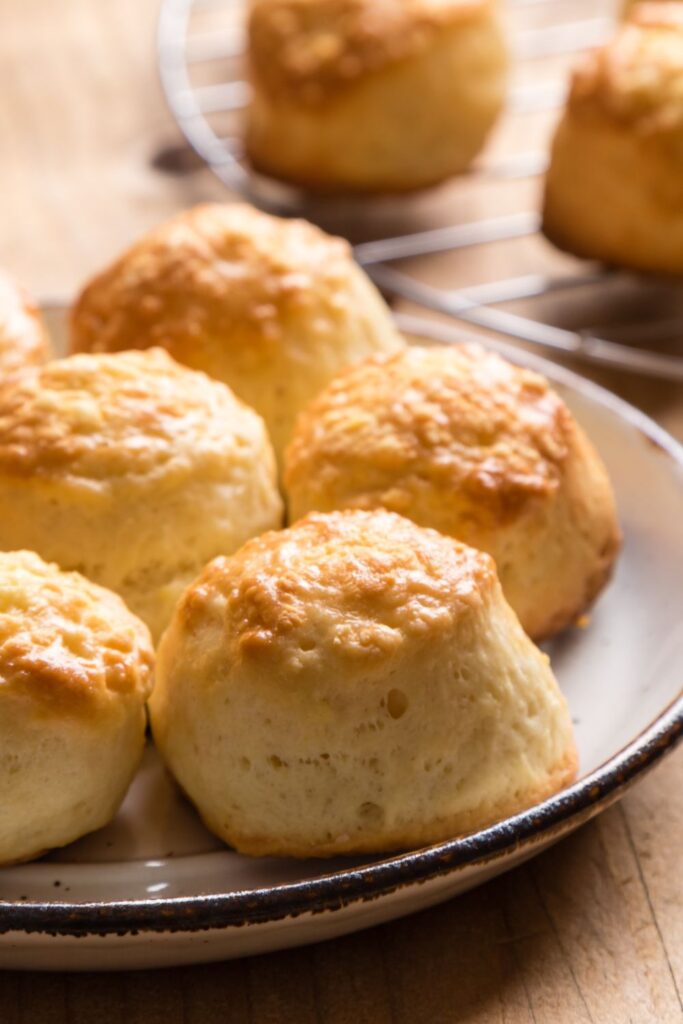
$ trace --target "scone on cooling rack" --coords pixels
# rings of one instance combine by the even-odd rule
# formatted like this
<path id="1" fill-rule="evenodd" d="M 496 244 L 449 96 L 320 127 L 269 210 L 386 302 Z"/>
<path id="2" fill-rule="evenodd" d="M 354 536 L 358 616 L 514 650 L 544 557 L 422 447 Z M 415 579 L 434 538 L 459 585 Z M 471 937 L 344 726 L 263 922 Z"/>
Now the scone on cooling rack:
<path id="1" fill-rule="evenodd" d="M 311 515 L 290 528 L 251 540 L 231 558 L 214 560 L 183 596 L 158 653 L 157 683 L 149 706 L 154 737 L 167 765 L 210 829 L 244 854 L 306 857 L 395 850 L 436 842 L 479 829 L 550 796 L 575 778 L 577 760 L 568 708 L 544 656 L 527 637 L 504 599 L 491 557 L 391 513 L 351 511 Z"/>
<path id="2" fill-rule="evenodd" d="M 339 370 L 376 352 L 392 352 L 403 346 L 384 301 L 353 258 L 348 244 L 303 221 L 275 218 L 244 204 L 212 204 L 193 208 L 148 234 L 85 287 L 73 310 L 71 328 L 72 351 L 110 351 L 159 345 L 165 347 L 175 359 L 225 382 L 264 417 L 278 457 L 288 439 L 297 413 Z"/>
<path id="3" fill-rule="evenodd" d="M 28 366 L 36 365 L 44 362 L 50 357 L 51 349 L 48 335 L 38 311 L 25 292 L 9 275 L 0 269 L 0 378 Z"/>
<path id="4" fill-rule="evenodd" d="M 148 629 L 126 608 L 121 598 L 74 573 L 63 573 L 31 552 L 0 553 L 0 865 L 29 860 L 107 824 L 117 811 L 142 756 L 145 732 L 145 703 L 152 686 L 153 649 Z"/>
<path id="5" fill-rule="evenodd" d="M 506 53 L 495 0 L 315 0 L 253 0 L 248 25 L 248 61 L 252 97 L 246 113 L 245 139 L 248 158 L 256 170 L 300 186 L 325 191 L 404 191 L 431 186 L 466 169 L 481 149 L 505 101 Z"/>
<path id="6" fill-rule="evenodd" d="M 176 363 L 162 349 L 143 352 L 74 356 L 46 364 L 0 384 L 0 550 L 31 549 L 65 569 L 73 569 L 120 594 L 158 637 L 168 621 L 177 597 L 212 556 L 236 550 L 247 538 L 281 524 L 282 505 L 276 484 L 275 461 L 262 419 L 233 395 L 226 386 Z"/>
<path id="7" fill-rule="evenodd" d="M 554 244 L 580 256 L 649 273 L 683 274 L 683 3 L 637 3 L 611 43 L 584 58 L 574 72 L 567 107 L 556 133 L 544 190 L 543 231 Z"/>
<path id="8" fill-rule="evenodd" d="M 619 546 L 620 536 L 611 486 L 600 458 L 564 403 L 540 375 L 514 366 L 477 346 L 411 348 L 393 357 L 371 360 L 339 376 L 301 415 L 286 457 L 284 480 L 292 520 L 311 510 L 387 508 L 492 554 L 505 595 L 527 632 L 536 640 L 551 635 L 576 620 L 606 583 Z"/>

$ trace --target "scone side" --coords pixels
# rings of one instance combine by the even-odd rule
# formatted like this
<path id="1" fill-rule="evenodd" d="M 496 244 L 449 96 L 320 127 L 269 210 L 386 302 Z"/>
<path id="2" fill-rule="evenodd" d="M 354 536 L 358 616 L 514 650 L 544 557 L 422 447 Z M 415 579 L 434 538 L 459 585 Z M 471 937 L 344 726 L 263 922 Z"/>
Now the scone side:
<path id="1" fill-rule="evenodd" d="M 298 859 L 320 858 L 326 859 L 341 855 L 370 854 L 389 854 L 419 848 L 462 838 L 481 831 L 539 804 L 576 782 L 579 762 L 576 747 L 571 747 L 561 762 L 554 768 L 548 782 L 517 801 L 504 802 L 491 806 L 487 814 L 463 813 L 422 828 L 398 830 L 389 836 L 367 836 L 360 841 L 326 844 L 310 844 L 282 843 L 273 839 L 232 830 L 228 835 L 218 822 L 200 813 L 203 822 L 213 834 L 240 853 L 248 856 L 290 857 Z"/>

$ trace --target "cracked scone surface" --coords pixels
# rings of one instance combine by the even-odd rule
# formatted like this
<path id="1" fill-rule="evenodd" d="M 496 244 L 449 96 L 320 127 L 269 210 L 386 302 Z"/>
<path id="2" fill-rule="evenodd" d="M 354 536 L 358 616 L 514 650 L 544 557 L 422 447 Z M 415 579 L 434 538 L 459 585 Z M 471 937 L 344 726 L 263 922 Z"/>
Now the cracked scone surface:
<path id="1" fill-rule="evenodd" d="M 19 380 L 0 383 L 0 550 L 27 548 L 67 569 L 76 570 L 119 593 L 158 638 L 181 591 L 212 556 L 233 551 L 247 538 L 281 523 L 282 506 L 275 479 L 275 461 L 262 419 L 223 385 L 175 363 L 163 350 L 107 355 L 77 355 L 22 374 Z"/>
<path id="2" fill-rule="evenodd" d="M 576 757 L 569 712 L 545 657 L 527 637 L 503 596 L 490 557 L 389 512 L 346 512 L 310 515 L 290 528 L 251 540 L 231 558 L 215 560 L 186 592 L 159 649 L 156 687 L 149 707 L 155 740 L 166 763 L 211 830 L 240 851 L 256 855 L 327 856 L 341 853 L 383 851 L 433 842 L 482 827 L 550 795 L 575 777 Z"/>
<path id="3" fill-rule="evenodd" d="M 206 204 L 185 212 L 146 235 L 85 287 L 74 307 L 71 324 L 71 350 L 101 352 L 163 345 L 175 359 L 228 384 L 238 396 L 264 416 L 277 455 L 288 441 L 296 414 L 339 370 L 374 353 L 395 351 L 403 345 L 382 299 L 363 271 L 353 261 L 349 244 L 304 221 L 272 217 L 244 204 Z"/>
<path id="4" fill-rule="evenodd" d="M 505 594 L 530 636 L 545 637 L 574 621 L 605 584 L 620 543 L 613 493 L 601 460 L 561 399 L 540 375 L 517 367 L 477 346 L 413 347 L 392 358 L 372 360 L 339 376 L 302 414 L 286 456 L 284 480 L 292 521 L 312 510 L 387 508 L 492 554 Z"/>
<path id="5" fill-rule="evenodd" d="M 0 865 L 30 859 L 105 825 L 114 816 L 142 756 L 146 721 L 144 706 L 152 685 L 153 651 L 149 632 L 116 595 L 74 573 L 64 573 L 29 551 L 0 552 Z"/>
<path id="6" fill-rule="evenodd" d="M 254 0 L 250 9 L 248 32 L 249 73 L 252 95 L 246 114 L 245 137 L 248 156 L 258 170 L 297 184 L 321 190 L 402 191 L 431 185 L 465 169 L 480 149 L 503 104 L 507 62 L 496 2 L 489 0 Z"/>
<path id="7" fill-rule="evenodd" d="M 0 269 L 0 375 L 5 376 L 29 366 L 41 364 L 49 359 L 51 354 L 51 347 L 48 335 L 39 312 L 26 293 L 8 274 Z"/>
<path id="8" fill-rule="evenodd" d="M 629 11 L 627 19 L 607 45 L 583 58 L 574 71 L 566 110 L 556 131 L 545 185 L 543 231 L 559 247 L 584 257 L 645 271 L 683 275 L 683 3 L 638 3 Z"/>

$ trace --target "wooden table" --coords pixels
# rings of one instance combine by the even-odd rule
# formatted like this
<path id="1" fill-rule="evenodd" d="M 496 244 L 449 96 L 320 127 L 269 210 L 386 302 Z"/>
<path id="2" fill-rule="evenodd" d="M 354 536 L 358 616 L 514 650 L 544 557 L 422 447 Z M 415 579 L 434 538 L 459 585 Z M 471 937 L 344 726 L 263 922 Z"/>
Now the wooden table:
<path id="1" fill-rule="evenodd" d="M 53 975 L 0 973 L 0 1021 L 4 1024 L 111 1022 L 155 1024 L 253 1022 L 257 1024 L 355 1024 L 477 1022 L 489 1024 L 673 1024 L 683 1019 L 683 916 L 680 857 L 683 834 L 683 756 L 671 757 L 620 803 L 542 856 L 477 890 L 437 908 L 365 933 L 299 950 L 206 967 L 123 975 Z M 0 0 L 0 260 L 41 297 L 71 296 L 81 280 L 136 235 L 175 210 L 202 200 L 225 197 L 225 192 L 186 150 L 165 108 L 154 70 L 153 40 L 157 0 L 61 0 Z M 639 404 L 683 439 L 683 388 L 600 373 L 601 380 Z"/>

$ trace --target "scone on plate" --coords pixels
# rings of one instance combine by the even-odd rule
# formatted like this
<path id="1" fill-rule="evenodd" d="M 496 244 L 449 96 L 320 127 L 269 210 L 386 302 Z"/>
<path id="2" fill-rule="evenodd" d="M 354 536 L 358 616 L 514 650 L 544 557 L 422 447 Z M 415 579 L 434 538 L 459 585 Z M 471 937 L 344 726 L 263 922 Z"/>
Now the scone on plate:
<path id="1" fill-rule="evenodd" d="M 340 370 L 376 352 L 396 351 L 404 344 L 394 328 L 390 313 L 374 286 L 352 258 L 349 245 L 306 222 L 272 217 L 244 204 L 210 204 L 191 209 L 148 234 L 85 287 L 72 312 L 71 351 L 107 352 L 158 345 L 165 347 L 175 359 L 225 382 L 264 417 L 278 456 L 286 443 L 299 409 Z"/>
<path id="2" fill-rule="evenodd" d="M 74 569 L 119 593 L 158 637 L 169 618 L 177 597 L 212 556 L 234 551 L 247 538 L 281 524 L 282 504 L 276 485 L 274 457 L 262 419 L 220 383 L 177 364 L 162 349 L 109 355 L 80 355 L 57 360 L 0 384 L 0 550 L 27 548 L 67 569 Z"/>
<path id="3" fill-rule="evenodd" d="M 107 824 L 117 811 L 142 756 L 145 733 L 145 703 L 152 686 L 153 651 L 149 632 L 117 596 L 74 573 L 63 573 L 31 552 L 0 552 L 0 865 L 29 860 Z"/>
<path id="4" fill-rule="evenodd" d="M 683 275 L 683 3 L 643 3 L 635 5 L 611 42 L 583 59 L 574 72 L 567 106 L 556 133 L 545 184 L 543 231 L 554 244 L 580 256 L 647 272 Z"/>
<path id="5" fill-rule="evenodd" d="M 496 0 L 316 0 L 255 0 L 251 5 L 248 30 L 248 63 L 252 97 L 246 113 L 245 139 L 248 157 L 256 170 L 301 186 L 326 191 L 404 191 L 430 186 L 466 169 L 482 147 L 504 101 L 507 60 Z"/>
<path id="6" fill-rule="evenodd" d="M 158 652 L 157 681 L 150 705 L 153 734 L 168 767 L 212 831 L 244 854 L 306 857 L 395 850 L 436 842 L 478 829 L 544 799 L 574 780 L 577 762 L 569 711 L 545 657 L 524 633 L 503 597 L 491 557 L 391 513 L 349 511 L 327 515 L 313 514 L 288 529 L 253 539 L 231 558 L 216 559 L 184 594 Z"/>
<path id="7" fill-rule="evenodd" d="M 540 375 L 517 367 L 477 346 L 411 348 L 394 357 L 372 360 L 339 376 L 302 414 L 287 454 L 284 481 L 292 520 L 312 510 L 385 507 L 492 554 L 506 596 L 528 634 L 539 640 L 572 623 L 606 583 L 620 540 L 612 489 L 601 459 L 561 399 Z"/>
<path id="8" fill-rule="evenodd" d="M 39 312 L 26 293 L 8 274 L 0 269 L 0 379 L 27 366 L 41 364 L 51 357 L 51 347 L 48 335 Z"/>

